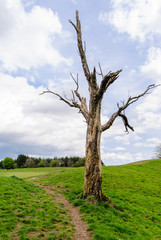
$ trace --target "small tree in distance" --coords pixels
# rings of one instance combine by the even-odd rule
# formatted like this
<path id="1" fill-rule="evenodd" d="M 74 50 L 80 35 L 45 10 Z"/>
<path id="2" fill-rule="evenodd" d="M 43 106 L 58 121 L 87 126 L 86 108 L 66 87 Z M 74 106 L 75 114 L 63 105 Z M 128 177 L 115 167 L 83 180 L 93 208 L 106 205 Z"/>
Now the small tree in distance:
<path id="1" fill-rule="evenodd" d="M 24 167 L 29 168 L 35 168 L 36 166 L 36 161 L 35 160 L 31 158 L 27 158 L 26 163 L 25 161 Z"/>
<path id="2" fill-rule="evenodd" d="M 157 144 L 154 154 L 154 158 L 159 159 L 161 159 L 161 142 L 158 146 Z"/>
<path id="3" fill-rule="evenodd" d="M 13 168 L 14 160 L 11 158 L 7 157 L 3 160 L 2 165 L 4 169 L 12 169 Z"/>
<path id="4" fill-rule="evenodd" d="M 102 168 L 100 150 L 100 146 L 101 134 L 105 131 L 109 129 L 112 125 L 117 117 L 121 117 L 123 121 L 127 133 L 129 128 L 134 131 L 133 127 L 129 123 L 127 117 L 124 112 L 125 109 L 149 92 L 152 89 L 157 86 L 154 84 L 148 86 L 145 91 L 137 96 L 132 97 L 130 96 L 127 101 L 123 101 L 121 106 L 117 103 L 118 110 L 112 114 L 108 121 L 103 125 L 101 123 L 101 106 L 103 97 L 109 86 L 115 82 L 119 76 L 119 74 L 122 70 L 121 69 L 115 72 L 111 72 L 111 71 L 104 75 L 100 63 L 99 66 L 99 74 L 102 78 L 101 82 L 102 83 L 98 84 L 97 77 L 98 72 L 95 67 L 90 71 L 87 61 L 85 50 L 86 52 L 85 46 L 83 46 L 82 40 L 81 23 L 80 23 L 78 11 L 76 11 L 76 25 L 70 19 L 69 21 L 75 29 L 77 37 L 77 44 L 84 74 L 88 84 L 89 96 L 89 102 L 87 105 L 86 99 L 80 95 L 79 91 L 78 74 L 76 79 L 71 73 L 71 77 L 72 77 L 76 85 L 76 89 L 72 93 L 72 99 L 70 99 L 63 97 L 59 94 L 48 89 L 40 94 L 49 93 L 54 94 L 71 107 L 77 108 L 84 117 L 86 121 L 87 125 L 86 142 L 86 157 L 85 168 L 84 185 L 83 198 L 91 194 L 95 196 L 99 200 L 106 197 L 102 193 Z"/>
<path id="5" fill-rule="evenodd" d="M 27 158 L 28 160 L 28 156 L 23 154 L 19 154 L 17 158 L 16 162 L 19 168 L 25 167 L 23 166 L 25 165 Z"/>

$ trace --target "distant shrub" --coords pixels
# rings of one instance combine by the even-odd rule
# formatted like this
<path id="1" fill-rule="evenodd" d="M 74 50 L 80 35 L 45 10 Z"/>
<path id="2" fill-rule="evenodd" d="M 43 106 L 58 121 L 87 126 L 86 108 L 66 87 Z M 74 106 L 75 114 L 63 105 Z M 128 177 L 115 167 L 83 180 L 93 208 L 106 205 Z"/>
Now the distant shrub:
<path id="1" fill-rule="evenodd" d="M 36 163 L 34 159 L 30 158 L 28 158 L 25 163 L 24 166 L 24 167 L 31 168 L 35 168 L 36 167 Z"/>
<path id="2" fill-rule="evenodd" d="M 157 145 L 154 153 L 154 158 L 159 159 L 161 159 L 161 143 Z"/>
<path id="3" fill-rule="evenodd" d="M 80 158 L 76 163 L 71 166 L 73 167 L 78 167 L 85 166 L 85 158 Z"/>
<path id="4" fill-rule="evenodd" d="M 38 167 L 45 167 L 45 164 L 43 160 L 42 160 L 38 163 Z"/>
<path id="5" fill-rule="evenodd" d="M 14 162 L 13 167 L 14 169 L 18 168 L 18 166 L 17 162 Z"/>
<path id="6" fill-rule="evenodd" d="M 65 163 L 63 162 L 64 163 L 60 163 L 60 167 L 65 167 Z"/>
<path id="7" fill-rule="evenodd" d="M 44 158 L 45 167 L 49 167 L 52 160 L 53 159 L 47 158 L 45 160 Z"/>
<path id="8" fill-rule="evenodd" d="M 3 160 L 2 165 L 4 169 L 12 169 L 13 168 L 14 160 L 11 158 L 7 157 Z"/>
<path id="9" fill-rule="evenodd" d="M 12 176 L 11 177 L 11 178 L 15 178 L 14 179 L 23 181 L 23 179 L 18 177 L 14 175 Z"/>
<path id="10" fill-rule="evenodd" d="M 0 168 L 3 168 L 1 159 L 0 162 Z"/>
<path id="11" fill-rule="evenodd" d="M 56 160 L 51 160 L 50 165 L 50 167 L 56 167 L 58 165 L 58 161 Z"/>

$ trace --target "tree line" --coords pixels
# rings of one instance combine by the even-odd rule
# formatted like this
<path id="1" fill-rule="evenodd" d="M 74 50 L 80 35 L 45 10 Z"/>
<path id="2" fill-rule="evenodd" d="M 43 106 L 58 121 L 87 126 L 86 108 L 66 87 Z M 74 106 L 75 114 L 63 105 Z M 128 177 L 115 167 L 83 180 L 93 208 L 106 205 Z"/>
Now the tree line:
<path id="1" fill-rule="evenodd" d="M 15 160 L 9 157 L 6 157 L 4 160 L 0 161 L 0 168 L 5 169 L 25 168 L 29 168 L 46 167 L 80 167 L 85 165 L 85 158 L 81 158 L 77 156 L 69 157 L 63 157 L 57 158 L 59 157 L 49 158 L 41 158 L 29 157 L 28 155 L 20 154 Z"/>

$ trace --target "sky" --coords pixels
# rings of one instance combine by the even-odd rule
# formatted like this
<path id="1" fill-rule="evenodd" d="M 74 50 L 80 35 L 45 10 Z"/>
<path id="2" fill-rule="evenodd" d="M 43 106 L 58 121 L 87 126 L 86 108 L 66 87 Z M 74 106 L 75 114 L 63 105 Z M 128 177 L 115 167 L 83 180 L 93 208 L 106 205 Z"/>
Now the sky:
<path id="1" fill-rule="evenodd" d="M 64 94 L 71 98 L 71 90 L 76 88 L 75 83 L 69 74 L 78 75 L 81 95 L 88 98 L 88 88 L 82 69 L 80 58 L 78 53 L 75 30 L 68 20 L 75 22 L 75 11 L 78 10 L 82 28 L 82 37 L 86 44 L 87 61 L 91 70 L 95 67 L 99 73 L 99 62 L 104 75 L 111 71 L 122 70 L 118 79 L 110 87 L 103 98 L 101 117 L 103 125 L 117 109 L 117 104 L 131 96 L 136 96 L 143 92 L 149 84 L 161 84 L 161 30 L 160 26 L 161 18 L 161 1 L 156 0 L 49 0 L 0 0 L 0 123 L 0 159 L 3 160 L 6 156 L 16 159 L 19 154 L 24 154 L 37 157 L 85 156 L 86 124 L 82 115 L 76 109 L 71 108 L 52 94 L 39 95 L 47 88 L 62 95 Z M 152 158 L 155 147 L 161 143 L 161 99 L 160 95 L 161 87 L 157 87 L 141 99 L 126 109 L 126 115 L 135 132 L 126 133 L 121 118 L 117 118 L 111 128 L 102 134 L 101 145 L 101 158 L 105 165 L 119 165 Z M 97 82 L 101 83 L 100 75 Z"/>

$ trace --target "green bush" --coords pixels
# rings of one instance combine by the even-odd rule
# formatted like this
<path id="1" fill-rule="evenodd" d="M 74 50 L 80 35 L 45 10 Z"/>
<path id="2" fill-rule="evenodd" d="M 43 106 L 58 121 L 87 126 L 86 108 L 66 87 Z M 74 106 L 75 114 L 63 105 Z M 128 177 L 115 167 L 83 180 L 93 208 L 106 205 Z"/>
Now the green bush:
<path id="1" fill-rule="evenodd" d="M 58 161 L 56 160 L 51 160 L 50 167 L 56 167 L 58 163 Z"/>
<path id="2" fill-rule="evenodd" d="M 3 160 L 2 165 L 4 169 L 12 169 L 13 168 L 14 160 L 11 158 L 7 157 Z"/>
<path id="3" fill-rule="evenodd" d="M 65 167 L 65 163 L 61 163 L 60 166 L 61 167 Z"/>
<path id="4" fill-rule="evenodd" d="M 79 159 L 76 163 L 71 166 L 73 167 L 78 167 L 85 166 L 85 158 L 80 158 L 82 159 Z"/>
<path id="5" fill-rule="evenodd" d="M 38 167 L 45 167 L 45 164 L 43 160 L 42 160 L 38 163 Z"/>

